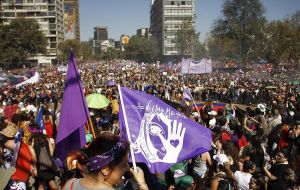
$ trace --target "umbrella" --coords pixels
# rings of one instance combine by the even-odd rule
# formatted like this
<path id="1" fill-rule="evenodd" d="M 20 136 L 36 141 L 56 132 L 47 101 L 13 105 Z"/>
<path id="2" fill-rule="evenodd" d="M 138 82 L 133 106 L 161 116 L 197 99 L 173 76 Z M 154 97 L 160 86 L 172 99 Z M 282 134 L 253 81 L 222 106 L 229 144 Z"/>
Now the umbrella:
<path id="1" fill-rule="evenodd" d="M 106 97 L 100 94 L 96 93 L 92 94 L 90 94 L 87 96 L 86 97 L 87 104 L 89 108 L 91 108 L 100 109 L 108 106 L 110 102 Z"/>
<path id="2" fill-rule="evenodd" d="M 117 84 L 112 80 L 111 80 L 107 82 L 107 86 L 115 86 Z"/>

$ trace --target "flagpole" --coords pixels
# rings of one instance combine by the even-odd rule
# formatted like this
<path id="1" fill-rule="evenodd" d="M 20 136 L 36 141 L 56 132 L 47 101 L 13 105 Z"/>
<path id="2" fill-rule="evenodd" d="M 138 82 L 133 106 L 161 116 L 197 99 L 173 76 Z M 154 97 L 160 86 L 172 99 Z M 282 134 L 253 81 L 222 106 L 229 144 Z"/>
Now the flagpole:
<path id="1" fill-rule="evenodd" d="M 189 88 L 187 88 L 190 95 L 192 99 L 193 103 L 196 108 L 197 111 L 199 115 L 199 119 L 201 119 L 200 111 L 199 110 L 196 104 L 195 103 L 194 99 Z"/>
<path id="2" fill-rule="evenodd" d="M 125 110 L 123 98 L 120 85 L 118 85 L 118 89 L 120 97 L 120 100 L 122 108 L 123 116 L 124 116 L 125 126 L 127 134 L 128 139 L 131 145 L 131 142 L 132 144 L 130 133 L 128 126 L 128 120 L 127 122 L 126 112 Z M 135 157 L 134 155 L 132 146 L 130 146 L 130 150 L 133 166 L 135 172 L 137 172 Z"/>
<path id="3" fill-rule="evenodd" d="M 89 115 L 89 125 L 92 132 L 93 137 L 95 140 L 96 137 L 94 129 L 93 124 L 91 120 L 91 118 Z"/>

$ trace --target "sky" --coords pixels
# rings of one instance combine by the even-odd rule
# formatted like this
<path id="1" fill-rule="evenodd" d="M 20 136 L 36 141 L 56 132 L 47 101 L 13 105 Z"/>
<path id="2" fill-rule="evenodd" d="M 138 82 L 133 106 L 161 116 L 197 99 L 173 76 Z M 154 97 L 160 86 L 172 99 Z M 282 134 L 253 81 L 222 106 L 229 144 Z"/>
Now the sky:
<path id="1" fill-rule="evenodd" d="M 136 30 L 140 28 L 148 28 L 150 25 L 150 18 L 151 0 L 79 0 L 80 20 L 80 25 L 81 41 L 86 41 L 91 38 L 93 38 L 93 29 L 97 26 L 104 26 L 108 28 L 108 37 L 119 41 L 121 35 L 124 34 L 131 36 L 136 34 Z M 196 28 L 197 32 L 200 32 L 200 38 L 202 42 L 205 39 L 210 30 L 213 23 L 221 14 L 223 0 L 195 0 L 196 4 L 195 10 L 196 14 Z M 292 15 L 298 10 L 300 10 L 300 0 L 261 0 L 262 3 L 266 11 L 265 16 L 269 21 L 282 19 Z"/>

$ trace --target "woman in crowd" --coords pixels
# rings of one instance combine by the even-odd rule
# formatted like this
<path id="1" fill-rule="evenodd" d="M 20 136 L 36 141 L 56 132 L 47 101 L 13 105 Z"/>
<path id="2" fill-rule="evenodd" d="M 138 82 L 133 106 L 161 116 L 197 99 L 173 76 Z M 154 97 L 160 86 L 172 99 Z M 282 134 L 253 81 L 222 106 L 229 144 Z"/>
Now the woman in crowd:
<path id="1" fill-rule="evenodd" d="M 266 190 L 267 184 L 265 178 L 265 177 L 262 173 L 256 172 L 254 174 L 253 172 L 251 179 L 250 178 L 249 188 L 252 190 Z"/>
<path id="2" fill-rule="evenodd" d="M 77 164 L 81 172 L 84 177 L 79 179 L 75 178 L 69 180 L 62 189 L 69 190 L 69 189 L 78 190 L 91 189 L 106 190 L 112 190 L 119 186 L 123 184 L 122 176 L 128 171 L 130 171 L 134 177 L 138 185 L 141 190 L 148 190 L 147 183 L 146 185 L 143 172 L 139 167 L 136 172 L 129 167 L 128 163 L 129 143 L 127 142 L 120 141 L 119 137 L 111 134 L 106 133 L 100 135 L 86 148 L 82 150 L 80 154 L 76 154 L 70 162 L 73 162 L 73 160 L 78 160 Z"/>
<path id="3" fill-rule="evenodd" d="M 47 186 L 49 186 L 51 190 L 55 190 L 58 189 L 58 188 L 55 182 L 55 177 L 58 171 L 58 169 L 55 164 L 54 161 L 53 157 L 54 151 L 54 142 L 47 138 L 47 137 L 43 132 L 37 125 L 33 124 L 31 124 L 29 128 L 29 132 L 30 131 L 32 135 L 31 144 L 34 148 L 35 154 L 35 156 L 37 160 L 37 174 L 36 178 L 38 190 L 42 190 L 46 189 Z"/>
<path id="4" fill-rule="evenodd" d="M 237 182 L 238 189 L 243 190 L 249 190 L 249 186 L 250 180 L 252 176 L 252 173 L 254 173 L 256 168 L 255 164 L 251 161 L 247 160 L 243 163 L 243 167 L 242 171 L 237 171 L 234 173 L 235 179 Z"/>
<path id="5" fill-rule="evenodd" d="M 47 105 L 44 110 L 44 117 L 43 115 L 44 123 L 45 127 L 47 136 L 49 138 L 53 138 L 54 133 L 53 124 L 52 116 L 49 110 L 48 109 Z"/>

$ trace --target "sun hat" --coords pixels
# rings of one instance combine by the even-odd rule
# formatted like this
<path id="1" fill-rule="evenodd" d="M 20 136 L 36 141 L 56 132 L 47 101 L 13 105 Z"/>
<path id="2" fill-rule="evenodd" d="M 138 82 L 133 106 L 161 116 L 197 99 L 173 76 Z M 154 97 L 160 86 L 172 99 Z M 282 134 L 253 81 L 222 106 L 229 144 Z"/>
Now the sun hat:
<path id="1" fill-rule="evenodd" d="M 1 132 L 0 130 L 0 134 L 1 134 L 9 138 L 11 138 L 15 137 L 16 133 L 17 133 L 17 129 L 15 125 L 11 123 L 10 123 L 5 127 L 7 128 L 4 128 Z"/>

